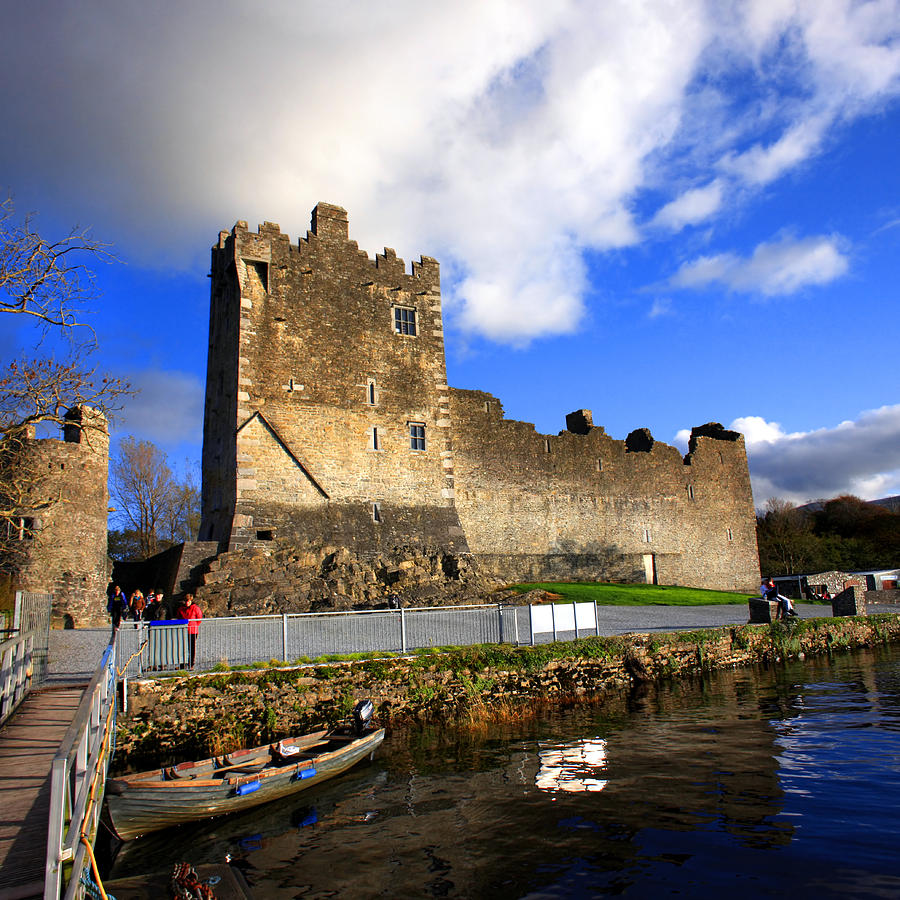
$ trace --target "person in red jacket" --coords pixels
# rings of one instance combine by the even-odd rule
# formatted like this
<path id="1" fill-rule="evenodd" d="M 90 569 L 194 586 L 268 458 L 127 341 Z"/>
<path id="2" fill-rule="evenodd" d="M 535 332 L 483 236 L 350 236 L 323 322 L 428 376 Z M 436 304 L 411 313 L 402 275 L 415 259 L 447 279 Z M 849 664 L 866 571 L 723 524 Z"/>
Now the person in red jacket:
<path id="1" fill-rule="evenodd" d="M 202 611 L 194 601 L 194 595 L 188 592 L 178 609 L 178 617 L 188 621 L 188 632 L 190 652 L 190 668 L 194 667 L 195 660 L 197 639 L 200 621 L 203 617 Z"/>

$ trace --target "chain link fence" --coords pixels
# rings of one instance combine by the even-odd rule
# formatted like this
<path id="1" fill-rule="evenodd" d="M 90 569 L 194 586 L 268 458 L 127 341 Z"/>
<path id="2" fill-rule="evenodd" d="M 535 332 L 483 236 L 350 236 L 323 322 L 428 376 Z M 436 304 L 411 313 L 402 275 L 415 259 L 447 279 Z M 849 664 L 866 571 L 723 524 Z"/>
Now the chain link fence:
<path id="1" fill-rule="evenodd" d="M 532 606 L 488 605 L 201 619 L 193 668 L 205 672 L 220 666 L 242 666 L 272 661 L 295 662 L 333 655 L 387 652 L 404 653 L 419 649 L 447 646 L 468 646 L 486 643 L 535 644 L 599 634 L 595 603 Z M 190 627 L 180 619 L 157 622 L 122 622 L 117 633 L 117 657 L 122 661 L 130 660 L 124 673 L 128 678 L 190 667 Z"/>

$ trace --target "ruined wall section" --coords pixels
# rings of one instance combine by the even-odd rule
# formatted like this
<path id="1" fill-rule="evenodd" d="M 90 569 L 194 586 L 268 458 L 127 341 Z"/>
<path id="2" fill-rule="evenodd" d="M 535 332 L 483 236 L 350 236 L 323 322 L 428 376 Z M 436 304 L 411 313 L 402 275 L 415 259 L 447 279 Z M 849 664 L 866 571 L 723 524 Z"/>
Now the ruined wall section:
<path id="1" fill-rule="evenodd" d="M 235 330 L 230 322 L 211 332 L 210 373 L 223 373 L 225 394 L 231 378 L 237 406 L 222 405 L 216 418 L 208 415 L 203 464 L 220 472 L 220 505 L 205 497 L 202 539 L 227 541 L 232 548 L 246 541 L 273 540 L 312 541 L 374 552 L 400 544 L 467 549 L 453 504 L 453 467 L 441 313 L 439 265 L 426 256 L 407 273 L 403 262 L 388 247 L 372 261 L 349 237 L 346 211 L 321 203 L 314 209 L 311 231 L 295 245 L 270 222 L 253 234 L 242 221 L 214 249 L 213 308 L 221 296 L 229 314 L 238 309 L 237 346 L 229 338 Z M 235 459 L 228 459 L 229 428 Z"/>
<path id="2" fill-rule="evenodd" d="M 32 474 L 35 495 L 33 508 L 23 508 L 20 513 L 29 526 L 23 530 L 22 538 L 27 544 L 23 561 L 14 579 L 16 590 L 53 593 L 52 620 L 61 625 L 67 615 L 80 627 L 107 624 L 106 591 L 108 577 L 107 532 L 109 439 L 105 417 L 93 410 L 76 408 L 69 412 L 63 440 L 50 438 L 25 439 L 21 469 Z"/>
<path id="3" fill-rule="evenodd" d="M 511 580 L 584 579 L 681 584 L 724 589 L 754 590 L 757 578 L 755 524 L 743 442 L 699 436 L 687 461 L 675 448 L 655 441 L 644 430 L 632 433 L 627 442 L 612 439 L 601 427 L 593 427 L 587 410 L 571 417 L 570 430 L 552 436 L 538 433 L 532 424 L 504 419 L 501 402 L 485 392 L 451 389 L 457 509 L 471 549 L 483 569 Z"/>

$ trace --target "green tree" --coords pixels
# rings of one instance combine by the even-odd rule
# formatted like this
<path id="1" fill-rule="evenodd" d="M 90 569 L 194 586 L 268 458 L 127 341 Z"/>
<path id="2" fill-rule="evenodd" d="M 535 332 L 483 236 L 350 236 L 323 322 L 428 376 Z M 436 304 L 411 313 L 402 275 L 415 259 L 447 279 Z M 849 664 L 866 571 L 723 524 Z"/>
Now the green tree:
<path id="1" fill-rule="evenodd" d="M 806 571 L 817 557 L 817 542 L 812 532 L 810 519 L 793 504 L 780 498 L 771 498 L 766 502 L 765 513 L 757 517 L 757 534 L 762 574 L 794 574 Z"/>

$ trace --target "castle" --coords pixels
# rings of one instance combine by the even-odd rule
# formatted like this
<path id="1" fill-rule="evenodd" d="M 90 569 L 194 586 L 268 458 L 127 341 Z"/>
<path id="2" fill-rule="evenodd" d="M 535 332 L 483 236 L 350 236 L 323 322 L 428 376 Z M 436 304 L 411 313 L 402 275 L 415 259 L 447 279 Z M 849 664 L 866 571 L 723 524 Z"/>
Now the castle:
<path id="1" fill-rule="evenodd" d="M 8 450 L 13 458 L 8 462 L 17 472 L 16 485 L 24 494 L 17 498 L 18 515 L 4 524 L 10 529 L 0 554 L 0 569 L 12 574 L 12 583 L 17 590 L 53 593 L 52 618 L 55 624 L 99 625 L 107 623 L 106 590 L 108 579 L 107 534 L 109 437 L 106 418 L 94 409 L 75 406 L 67 412 L 62 430 L 64 439 L 36 438 L 33 427 Z"/>
<path id="2" fill-rule="evenodd" d="M 264 223 L 254 234 L 242 220 L 220 236 L 212 251 L 210 325 L 204 431 L 201 541 L 216 542 L 222 550 L 283 543 L 340 545 L 360 554 L 375 554 L 397 546 L 432 547 L 472 558 L 480 570 L 509 581 L 582 579 L 653 582 L 732 590 L 754 590 L 759 578 L 754 511 L 743 437 L 712 423 L 693 430 L 687 456 L 638 429 L 621 442 L 594 425 L 588 409 L 569 414 L 559 435 L 541 435 L 529 423 L 506 420 L 499 400 L 484 392 L 450 388 L 447 384 L 438 261 L 424 256 L 408 271 L 390 248 L 372 259 L 349 238 L 347 213 L 340 207 L 319 203 L 313 211 L 310 231 L 294 245 L 276 224 Z"/>

